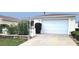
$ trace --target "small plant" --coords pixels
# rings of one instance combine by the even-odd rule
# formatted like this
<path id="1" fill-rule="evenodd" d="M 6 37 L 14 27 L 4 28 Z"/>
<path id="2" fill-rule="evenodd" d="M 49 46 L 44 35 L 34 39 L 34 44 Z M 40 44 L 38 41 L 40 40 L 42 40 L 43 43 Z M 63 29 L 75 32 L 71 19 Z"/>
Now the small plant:
<path id="1" fill-rule="evenodd" d="M 75 35 L 75 31 L 72 31 L 71 34 L 73 37 Z"/>
<path id="2" fill-rule="evenodd" d="M 76 28 L 75 31 L 79 31 L 79 28 Z"/>
<path id="3" fill-rule="evenodd" d="M 78 31 L 73 31 L 72 30 L 71 35 L 75 35 Z"/>
<path id="4" fill-rule="evenodd" d="M 77 40 L 79 41 L 79 30 L 75 35 Z"/>
<path id="5" fill-rule="evenodd" d="M 75 31 L 71 32 L 71 35 L 74 37 L 72 38 L 76 38 L 79 42 L 79 31 Z"/>

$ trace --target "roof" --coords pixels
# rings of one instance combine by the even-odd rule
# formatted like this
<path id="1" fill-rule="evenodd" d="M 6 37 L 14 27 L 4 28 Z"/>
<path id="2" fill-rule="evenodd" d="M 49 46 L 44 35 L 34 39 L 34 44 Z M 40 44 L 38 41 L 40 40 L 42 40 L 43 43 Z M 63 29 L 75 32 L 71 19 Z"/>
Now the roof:
<path id="1" fill-rule="evenodd" d="M 47 15 L 43 15 L 32 17 L 34 18 L 38 18 L 49 17 L 66 17 L 73 16 L 74 17 L 78 15 L 79 14 L 45 14 Z"/>
<path id="2" fill-rule="evenodd" d="M 0 19 L 1 17 L 3 21 L 6 21 L 15 22 L 19 21 L 19 19 L 14 17 L 6 16 L 4 16 L 0 15 Z"/>
<path id="3" fill-rule="evenodd" d="M 77 14 L 48 14 L 46 15 L 41 15 L 44 16 L 75 16 Z"/>

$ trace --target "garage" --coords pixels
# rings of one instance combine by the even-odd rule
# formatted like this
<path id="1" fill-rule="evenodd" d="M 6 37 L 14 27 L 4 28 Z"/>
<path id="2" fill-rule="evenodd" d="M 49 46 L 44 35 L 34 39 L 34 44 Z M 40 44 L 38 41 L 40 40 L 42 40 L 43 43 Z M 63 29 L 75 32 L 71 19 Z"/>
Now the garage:
<path id="1" fill-rule="evenodd" d="M 68 20 L 66 19 L 46 19 L 42 20 L 42 29 L 41 33 L 46 34 L 68 34 Z"/>
<path id="2" fill-rule="evenodd" d="M 42 25 L 41 30 L 41 34 L 64 34 L 71 35 L 71 32 L 74 31 L 75 31 L 76 26 L 75 15 L 69 14 L 47 14 L 49 15 L 45 15 L 33 17 L 34 23 L 34 28 L 36 23 L 41 23 Z M 35 29 L 36 29 L 36 28 L 35 27 Z"/>

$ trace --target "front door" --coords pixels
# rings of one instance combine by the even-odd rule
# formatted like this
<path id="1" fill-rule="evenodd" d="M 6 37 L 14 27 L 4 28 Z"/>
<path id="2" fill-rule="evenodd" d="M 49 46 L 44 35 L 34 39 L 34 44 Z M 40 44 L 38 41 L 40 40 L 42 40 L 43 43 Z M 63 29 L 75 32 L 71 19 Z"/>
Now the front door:
<path id="1" fill-rule="evenodd" d="M 35 26 L 36 30 L 36 34 L 40 34 L 41 32 L 41 28 L 42 24 L 40 23 L 36 23 Z"/>

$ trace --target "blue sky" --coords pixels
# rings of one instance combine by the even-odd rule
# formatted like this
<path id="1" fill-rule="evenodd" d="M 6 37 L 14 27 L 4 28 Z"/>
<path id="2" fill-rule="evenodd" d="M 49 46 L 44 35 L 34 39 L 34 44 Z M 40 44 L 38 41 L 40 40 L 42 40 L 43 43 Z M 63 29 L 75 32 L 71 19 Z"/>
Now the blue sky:
<path id="1" fill-rule="evenodd" d="M 34 16 L 43 15 L 43 12 L 0 12 L 0 15 L 9 16 L 15 17 L 18 18 L 29 17 Z M 79 12 L 46 12 L 46 14 L 79 14 Z M 79 17 L 79 16 L 76 17 L 78 21 Z"/>

